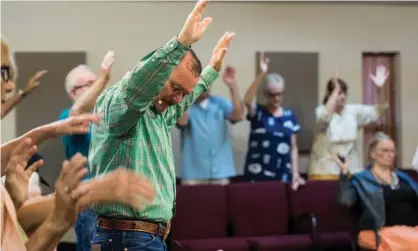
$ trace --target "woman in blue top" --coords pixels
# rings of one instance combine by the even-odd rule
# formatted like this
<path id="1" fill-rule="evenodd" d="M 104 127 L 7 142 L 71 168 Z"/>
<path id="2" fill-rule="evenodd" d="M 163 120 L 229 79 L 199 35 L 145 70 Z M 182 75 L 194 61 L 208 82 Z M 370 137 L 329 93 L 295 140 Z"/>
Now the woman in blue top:
<path id="1" fill-rule="evenodd" d="M 251 124 L 251 131 L 245 167 L 245 175 L 249 180 L 256 181 L 277 180 L 288 183 L 292 183 L 292 187 L 295 191 L 299 185 L 303 185 L 306 182 L 300 177 L 298 169 L 298 149 L 296 135 L 300 128 L 296 118 L 292 111 L 281 106 L 284 87 L 284 81 L 282 77 L 275 73 L 271 73 L 265 76 L 268 69 L 269 60 L 262 53 L 260 63 L 260 72 L 245 94 L 244 101 L 248 110 L 248 119 Z M 263 91 L 267 101 L 267 105 L 263 105 L 256 103 L 255 98 L 257 89 L 264 78 Z"/>

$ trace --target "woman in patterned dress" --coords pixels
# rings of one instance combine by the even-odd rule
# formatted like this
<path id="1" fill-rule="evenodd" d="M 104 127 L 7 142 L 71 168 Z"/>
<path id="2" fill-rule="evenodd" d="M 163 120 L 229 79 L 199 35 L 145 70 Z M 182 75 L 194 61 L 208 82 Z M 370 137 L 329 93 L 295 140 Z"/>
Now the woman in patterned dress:
<path id="1" fill-rule="evenodd" d="M 341 171 L 333 159 L 333 155 L 337 153 L 344 156 L 348 159 L 350 173 L 354 174 L 363 170 L 363 165 L 356 147 L 357 135 L 359 130 L 366 125 L 376 122 L 383 113 L 387 106 L 382 87 L 390 74 L 385 67 L 381 65 L 376 68 L 376 75 L 370 75 L 370 79 L 375 83 L 379 90 L 379 104 L 374 105 L 352 104 L 346 104 L 347 92 L 348 88 L 346 83 L 335 74 L 331 80 L 327 83 L 327 91 L 323 103 L 316 108 L 316 123 L 315 136 L 308 169 L 308 180 L 338 180 Z"/>
<path id="2" fill-rule="evenodd" d="M 295 191 L 299 185 L 303 185 L 306 182 L 300 177 L 298 169 L 298 148 L 296 139 L 296 135 L 300 128 L 296 118 L 292 111 L 281 106 L 284 87 L 284 81 L 282 77 L 276 73 L 272 73 L 265 75 L 268 70 L 268 66 L 269 60 L 262 53 L 260 63 L 260 72 L 245 94 L 244 101 L 248 110 L 248 114 L 247 118 L 251 124 L 251 131 L 249 141 L 249 146 L 246 158 L 245 171 L 245 176 L 252 181 L 258 181 L 277 180 L 288 183 L 292 183 L 292 187 Z M 262 88 L 267 101 L 267 105 L 262 105 L 256 102 L 255 97 L 258 88 L 263 79 L 265 80 Z"/>

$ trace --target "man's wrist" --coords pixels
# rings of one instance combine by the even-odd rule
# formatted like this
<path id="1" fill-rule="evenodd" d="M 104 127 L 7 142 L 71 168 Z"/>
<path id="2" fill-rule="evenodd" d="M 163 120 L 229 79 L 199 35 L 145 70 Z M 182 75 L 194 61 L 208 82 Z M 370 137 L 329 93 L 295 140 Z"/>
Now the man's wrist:
<path id="1" fill-rule="evenodd" d="M 179 34 L 176 38 L 177 42 L 184 46 L 184 47 L 191 48 L 191 46 L 192 44 L 188 42 L 180 35 Z"/>

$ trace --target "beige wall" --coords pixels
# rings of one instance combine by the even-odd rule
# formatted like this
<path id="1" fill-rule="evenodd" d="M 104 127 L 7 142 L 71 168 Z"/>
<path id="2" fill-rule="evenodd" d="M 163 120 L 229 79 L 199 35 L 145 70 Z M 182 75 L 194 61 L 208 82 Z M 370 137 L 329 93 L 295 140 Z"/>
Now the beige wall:
<path id="1" fill-rule="evenodd" d="M 366 4 L 304 3 L 297 4 L 272 2 L 259 4 L 251 2 L 233 3 L 210 2 L 205 14 L 210 15 L 214 20 L 206 35 L 194 47 L 203 62 L 208 62 L 212 48 L 226 29 L 237 32 L 227 57 L 227 63 L 236 67 L 242 96 L 255 75 L 255 54 L 256 50 L 320 52 L 319 78 L 320 84 L 320 98 L 323 94 L 325 83 L 334 69 L 338 68 L 341 75 L 350 85 L 349 102 L 362 102 L 361 75 L 361 52 L 366 51 L 397 51 L 401 52 L 400 63 L 400 73 L 402 116 L 401 128 L 402 132 L 402 165 L 410 165 L 413 153 L 418 143 L 417 95 L 418 89 L 418 7 L 414 6 Z M 10 41 L 15 51 L 58 51 L 85 50 L 88 54 L 88 62 L 93 68 L 97 69 L 105 52 L 112 48 L 116 53 L 117 60 L 114 67 L 113 81 L 117 80 L 134 65 L 136 61 L 148 52 L 162 45 L 179 31 L 193 3 L 175 2 L 123 2 L 102 2 L 2 2 L 2 11 L 1 24 L 2 32 Z M 249 124 L 245 122 L 233 127 L 234 148 L 240 157 L 245 154 Z M 2 123 L 2 143 L 16 137 L 13 112 Z M 220 80 L 212 87 L 215 94 L 228 95 L 227 89 Z M 237 159 L 237 166 L 242 165 L 243 159 Z M 174 135 L 175 144 L 178 134 L 175 130 Z"/>

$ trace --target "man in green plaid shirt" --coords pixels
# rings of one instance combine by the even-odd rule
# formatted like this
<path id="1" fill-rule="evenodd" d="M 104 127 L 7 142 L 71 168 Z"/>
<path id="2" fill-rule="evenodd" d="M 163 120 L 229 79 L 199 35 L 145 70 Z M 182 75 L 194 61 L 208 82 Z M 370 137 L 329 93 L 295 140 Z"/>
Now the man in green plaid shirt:
<path id="1" fill-rule="evenodd" d="M 203 69 L 199 60 L 191 49 L 191 45 L 200 39 L 211 22 L 211 18 L 205 18 L 202 22 L 202 14 L 208 0 L 199 1 L 188 17 L 180 34 L 171 39 L 161 48 L 142 59 L 131 72 L 127 73 L 121 81 L 103 92 L 96 102 L 95 112 L 103 116 L 103 122 L 98 125 L 93 125 L 89 161 L 92 176 L 98 176 L 121 167 L 131 169 L 152 181 L 155 195 L 152 202 L 143 201 L 143 210 L 139 211 L 123 204 L 95 204 L 92 209 L 98 214 L 97 230 L 92 242 L 93 250 L 135 250 L 131 248 L 141 246 L 141 250 L 166 250 L 164 240 L 169 230 L 169 222 L 173 216 L 176 184 L 170 129 L 184 112 L 190 107 L 200 94 L 207 90 L 219 75 L 227 49 L 234 34 L 226 32 L 215 47 L 209 65 Z"/>

